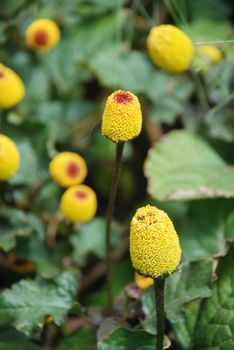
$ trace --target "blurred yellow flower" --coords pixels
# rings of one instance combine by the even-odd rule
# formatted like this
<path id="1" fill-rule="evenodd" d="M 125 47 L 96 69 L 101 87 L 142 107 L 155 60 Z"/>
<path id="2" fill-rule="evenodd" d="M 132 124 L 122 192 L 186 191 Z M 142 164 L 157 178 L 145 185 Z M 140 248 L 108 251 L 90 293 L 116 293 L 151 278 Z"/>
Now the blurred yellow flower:
<path id="1" fill-rule="evenodd" d="M 152 28 L 147 38 L 147 48 L 150 55 L 155 64 L 165 71 L 179 73 L 186 71 L 189 67 L 191 63 L 194 53 L 194 48 L 193 44 L 191 40 L 183 31 L 176 27 L 172 25 L 160 25 Z"/>
<path id="2" fill-rule="evenodd" d="M 181 250 L 178 237 L 173 225 L 167 214 L 164 211 L 160 210 L 153 206 L 148 206 L 138 209 L 131 222 L 130 239 L 130 254 L 133 266 L 136 271 L 145 276 L 148 277 L 156 278 L 163 275 L 171 274 L 179 264 L 181 259 Z"/>
<path id="3" fill-rule="evenodd" d="M 140 104 L 137 97 L 132 92 L 118 90 L 113 93 L 108 97 L 104 111 L 102 119 L 102 134 L 110 139 L 115 142 L 129 141 L 139 135 L 141 131 L 142 125 L 142 116 Z"/>
<path id="4" fill-rule="evenodd" d="M 7 255 L 5 262 L 6 266 L 8 269 L 18 273 L 25 274 L 33 271 L 34 270 L 34 266 L 32 262 L 28 260 L 24 259 L 21 258 L 16 256 L 12 253 L 11 253 Z"/>
<path id="5" fill-rule="evenodd" d="M 7 109 L 13 107 L 20 102 L 23 98 L 25 94 L 25 88 L 23 83 L 20 77 L 11 69 L 7 67 L 0 63 L 0 108 Z"/>
<path id="6" fill-rule="evenodd" d="M 82 183 L 87 175 L 87 166 L 85 161 L 78 153 L 70 152 L 61 152 L 53 158 L 49 165 L 50 174 L 54 181 L 60 185 L 64 187 L 75 185 Z"/>
<path id="7" fill-rule="evenodd" d="M 196 48 L 196 51 L 198 55 L 206 58 L 211 62 L 215 64 L 217 64 L 221 62 L 224 58 L 222 51 L 216 46 L 214 45 L 201 45 Z"/>
<path id="8" fill-rule="evenodd" d="M 66 218 L 73 222 L 85 222 L 91 220 L 95 216 L 97 208 L 97 200 L 95 192 L 91 188 L 87 186 L 82 184 L 83 185 L 78 185 L 69 187 L 64 193 L 61 198 L 60 203 L 60 209 L 64 216 Z"/>
<path id="9" fill-rule="evenodd" d="M 6 180 L 13 176 L 17 171 L 19 167 L 20 163 L 20 155 L 19 151 L 15 142 L 8 137 L 2 134 L 0 134 L 0 180 Z"/>
<path id="10" fill-rule="evenodd" d="M 146 277 L 137 273 L 136 271 L 135 274 L 135 282 L 140 289 L 146 289 L 154 283 L 154 282 L 153 278 L 149 277 Z"/>
<path id="11" fill-rule="evenodd" d="M 33 50 L 41 52 L 44 52 L 49 50 L 56 46 L 60 40 L 60 30 L 57 24 L 53 21 L 49 19 L 40 19 L 33 21 L 29 26 L 26 31 L 25 36 L 27 46 Z"/>

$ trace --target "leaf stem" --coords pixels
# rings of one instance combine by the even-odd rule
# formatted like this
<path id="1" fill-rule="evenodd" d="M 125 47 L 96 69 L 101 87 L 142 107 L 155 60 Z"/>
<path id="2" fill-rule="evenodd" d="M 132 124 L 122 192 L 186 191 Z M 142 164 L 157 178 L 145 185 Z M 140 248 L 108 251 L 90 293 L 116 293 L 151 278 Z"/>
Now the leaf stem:
<path id="1" fill-rule="evenodd" d="M 163 350 L 164 333 L 165 329 L 165 321 L 164 300 L 165 279 L 166 278 L 156 278 L 158 279 L 154 279 L 155 300 L 156 312 L 156 323 L 157 343 L 156 350 Z"/>
<path id="2" fill-rule="evenodd" d="M 113 214 L 116 197 L 119 180 L 121 171 L 122 159 L 123 150 L 124 146 L 124 142 L 116 143 L 116 154 L 112 177 L 112 182 L 110 191 L 107 211 L 106 220 L 106 258 L 107 272 L 106 279 L 107 279 L 106 283 L 107 291 L 108 311 L 111 312 L 113 308 L 113 304 L 112 281 L 112 272 L 111 249 L 111 225 Z"/>

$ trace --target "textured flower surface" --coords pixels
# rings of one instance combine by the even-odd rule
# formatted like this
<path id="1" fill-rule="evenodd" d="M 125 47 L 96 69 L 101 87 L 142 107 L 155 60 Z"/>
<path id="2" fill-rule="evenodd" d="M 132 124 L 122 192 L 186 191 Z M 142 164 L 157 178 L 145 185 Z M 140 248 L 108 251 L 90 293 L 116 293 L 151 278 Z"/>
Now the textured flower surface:
<path id="1" fill-rule="evenodd" d="M 56 46 L 60 40 L 60 32 L 59 28 L 55 22 L 49 19 L 38 19 L 31 23 L 27 29 L 25 35 L 26 43 L 28 47 L 36 51 L 39 51 L 44 52 L 49 50 Z"/>
<path id="2" fill-rule="evenodd" d="M 20 77 L 11 69 L 7 67 L 2 64 L 0 64 L 0 108 L 7 109 L 13 107 L 20 102 L 23 98 L 25 94 L 25 88 L 23 83 Z"/>
<path id="3" fill-rule="evenodd" d="M 79 154 L 72 152 L 61 152 L 53 158 L 49 165 L 50 174 L 54 181 L 60 185 L 64 187 L 75 185 L 82 183 L 87 175 L 87 166 L 85 161 Z"/>
<path id="4" fill-rule="evenodd" d="M 188 69 L 191 63 L 194 53 L 194 47 L 192 42 L 188 36 L 182 31 L 176 27 L 172 25 L 161 25 L 151 29 L 147 39 L 147 48 L 150 55 L 153 61 L 162 69 L 169 72 L 174 72 L 179 73 L 184 71 Z"/>
<path id="5" fill-rule="evenodd" d="M 60 205 L 60 209 L 64 216 L 66 218 L 73 222 L 85 222 L 91 220 L 95 216 L 97 208 L 97 200 L 95 192 L 91 188 L 87 186 L 82 184 L 82 185 L 73 186 L 68 188 L 64 193 L 61 198 Z"/>
<path id="6" fill-rule="evenodd" d="M 102 119 L 102 134 L 110 139 L 115 142 L 128 141 L 134 138 L 140 134 L 142 126 L 142 116 L 140 104 L 137 97 L 132 92 L 118 90 L 113 93 L 108 97 L 106 105 L 104 111 Z"/>
<path id="7" fill-rule="evenodd" d="M 197 47 L 196 51 L 199 56 L 202 56 L 206 58 L 211 62 L 215 64 L 217 64 L 221 62 L 224 58 L 223 54 L 219 48 L 217 46 L 213 45 L 202 45 Z"/>
<path id="8" fill-rule="evenodd" d="M 146 277 L 142 275 L 138 274 L 140 273 L 135 272 L 135 281 L 137 285 L 140 289 L 146 289 L 151 286 L 154 282 L 154 280 L 150 277 Z"/>
<path id="9" fill-rule="evenodd" d="M 15 142 L 8 137 L 2 134 L 0 134 L 0 180 L 6 180 L 13 176 L 17 171 L 19 167 L 20 163 L 20 154 L 16 145 Z"/>
<path id="10" fill-rule="evenodd" d="M 179 264 L 181 259 L 181 250 L 178 237 L 172 222 L 168 216 L 164 211 L 160 210 L 153 206 L 148 206 L 138 209 L 131 222 L 130 243 L 130 254 L 133 266 L 139 273 L 147 277 L 156 278 L 163 275 L 171 274 Z"/>

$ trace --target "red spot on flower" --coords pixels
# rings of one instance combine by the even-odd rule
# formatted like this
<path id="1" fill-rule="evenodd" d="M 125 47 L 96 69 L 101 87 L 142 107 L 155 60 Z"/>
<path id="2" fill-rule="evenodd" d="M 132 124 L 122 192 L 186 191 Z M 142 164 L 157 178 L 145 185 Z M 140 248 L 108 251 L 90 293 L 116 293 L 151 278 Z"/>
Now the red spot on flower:
<path id="1" fill-rule="evenodd" d="M 119 104 L 125 104 L 129 103 L 133 101 L 133 98 L 131 94 L 127 92 L 118 92 L 120 93 L 116 93 L 114 97 L 115 102 Z"/>
<path id="2" fill-rule="evenodd" d="M 67 167 L 67 175 L 68 173 L 69 177 L 74 178 L 79 174 L 80 170 L 79 166 L 74 162 L 70 162 Z"/>
<path id="3" fill-rule="evenodd" d="M 15 258 L 14 264 L 18 266 L 23 266 L 28 265 L 29 261 L 25 259 L 21 258 Z"/>
<path id="4" fill-rule="evenodd" d="M 88 196 L 87 192 L 80 190 L 79 190 L 75 192 L 75 197 L 78 199 L 83 199 L 87 197 Z"/>
<path id="5" fill-rule="evenodd" d="M 4 77 L 4 74 L 1 70 L 0 73 L 0 79 Z"/>
<path id="6" fill-rule="evenodd" d="M 47 32 L 44 30 L 38 30 L 35 34 L 35 41 L 37 45 L 41 45 L 42 46 L 46 44 L 47 44 L 48 40 L 49 37 Z"/>

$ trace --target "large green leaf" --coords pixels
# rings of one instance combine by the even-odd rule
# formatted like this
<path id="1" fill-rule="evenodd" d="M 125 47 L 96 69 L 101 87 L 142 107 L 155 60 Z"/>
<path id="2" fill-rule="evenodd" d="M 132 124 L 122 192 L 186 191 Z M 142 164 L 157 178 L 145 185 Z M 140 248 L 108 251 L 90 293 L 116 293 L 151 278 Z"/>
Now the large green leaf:
<path id="1" fill-rule="evenodd" d="M 124 349 L 133 350 L 155 350 L 155 337 L 149 334 L 144 331 L 135 331 L 123 328 L 119 328 L 110 334 L 108 336 L 98 343 L 98 350 L 120 350 Z"/>
<path id="2" fill-rule="evenodd" d="M 186 304 L 194 300 L 202 298 L 206 298 L 211 295 L 210 282 L 212 267 L 211 260 L 202 260 L 188 264 L 181 267 L 182 271 L 175 273 L 167 278 L 166 285 L 165 306 L 167 318 L 173 323 L 171 324 L 184 322 L 184 308 Z M 155 298 L 153 288 L 143 294 L 142 298 L 143 310 L 147 318 L 142 322 L 143 328 L 150 333 L 155 334 Z"/>
<path id="3" fill-rule="evenodd" d="M 153 71 L 152 66 L 146 56 L 142 53 L 135 51 L 124 53 L 117 49 L 113 49 L 106 51 L 102 51 L 95 55 L 91 61 L 90 60 L 90 65 L 93 71 L 98 78 L 102 85 L 110 88 L 117 89 L 122 88 L 120 89 L 128 90 L 132 91 L 136 93 L 141 93 L 145 91 L 148 86 L 151 75 Z"/>
<path id="4" fill-rule="evenodd" d="M 222 159 L 203 139 L 196 135 L 185 131 L 173 131 L 167 135 L 149 151 L 145 166 L 145 173 L 148 179 L 148 190 L 151 195 L 158 200 L 175 199 L 191 199 L 221 197 L 234 197 L 234 168 L 225 163 Z"/>
<path id="5" fill-rule="evenodd" d="M 194 332 L 195 339 L 194 340 L 194 349 L 198 350 L 232 350 L 234 347 L 234 272 L 233 268 L 234 254 L 234 249 L 232 245 L 226 257 L 220 259 L 217 271 L 217 281 L 215 282 L 211 298 L 205 301 L 201 304 L 201 308 Z"/>
<path id="6" fill-rule="evenodd" d="M 55 350 L 92 350 L 95 348 L 96 338 L 96 332 L 90 327 L 85 326 L 75 331 L 69 335 L 64 338 L 58 345 Z"/>
<path id="7" fill-rule="evenodd" d="M 16 283 L 9 289 L 5 289 L 0 296 L 0 321 L 3 323 L 9 323 L 15 326 L 16 329 L 29 335 L 35 328 L 42 328 L 47 316 L 51 315 L 55 323 L 59 325 L 63 322 L 69 310 L 72 306 L 75 300 L 78 279 L 76 274 L 69 272 L 64 272 L 56 278 L 53 283 L 30 280 L 21 280 L 20 282 Z"/>

